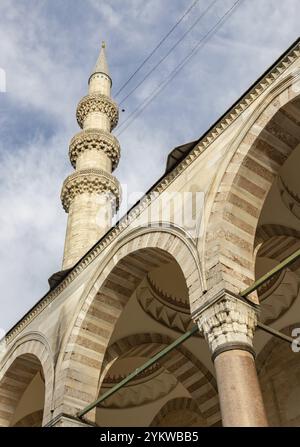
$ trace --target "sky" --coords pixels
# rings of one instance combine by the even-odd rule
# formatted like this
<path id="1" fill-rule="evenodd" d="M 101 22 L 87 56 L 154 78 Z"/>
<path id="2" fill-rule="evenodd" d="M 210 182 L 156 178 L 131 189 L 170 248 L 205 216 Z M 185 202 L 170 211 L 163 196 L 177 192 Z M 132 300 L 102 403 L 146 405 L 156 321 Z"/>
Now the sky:
<path id="1" fill-rule="evenodd" d="M 102 40 L 106 41 L 107 55 L 113 83 L 113 97 L 195 0 L 0 0 L 0 272 L 0 334 L 10 329 L 49 289 L 48 278 L 61 268 L 67 216 L 61 205 L 60 192 L 63 181 L 73 171 L 68 158 L 68 144 L 73 135 L 79 131 L 75 116 L 76 107 L 80 99 L 87 94 L 87 81 L 98 56 Z M 126 202 L 129 207 L 164 173 L 168 153 L 176 146 L 198 139 L 299 36 L 299 2 L 294 0 L 240 0 L 231 14 L 204 42 L 204 38 L 236 0 L 199 0 L 196 4 L 158 49 L 115 99 L 119 103 L 171 49 L 180 39 L 180 42 L 164 61 L 120 106 L 120 125 L 115 130 L 121 145 L 121 159 L 115 174 L 130 195 Z M 198 43 L 199 48 L 172 80 L 127 127 L 122 124 L 144 101 L 151 97 Z M 190 33 L 185 32 L 197 21 Z"/>

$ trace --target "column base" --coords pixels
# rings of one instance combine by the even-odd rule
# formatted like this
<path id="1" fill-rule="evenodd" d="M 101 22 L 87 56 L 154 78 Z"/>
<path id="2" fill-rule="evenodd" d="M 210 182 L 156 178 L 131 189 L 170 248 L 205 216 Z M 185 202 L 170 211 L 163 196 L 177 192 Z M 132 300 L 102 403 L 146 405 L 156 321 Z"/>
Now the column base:
<path id="1" fill-rule="evenodd" d="M 47 427 L 96 427 L 96 425 L 91 422 L 85 421 L 71 415 L 61 413 L 54 418 L 45 425 Z"/>

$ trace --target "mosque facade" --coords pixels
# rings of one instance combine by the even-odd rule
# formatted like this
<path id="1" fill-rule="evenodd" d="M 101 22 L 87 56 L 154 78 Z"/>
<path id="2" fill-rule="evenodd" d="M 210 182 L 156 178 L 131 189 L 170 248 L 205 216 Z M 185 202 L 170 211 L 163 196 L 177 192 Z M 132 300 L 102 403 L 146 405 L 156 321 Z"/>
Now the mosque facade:
<path id="1" fill-rule="evenodd" d="M 118 122 L 118 106 L 111 97 L 111 80 L 104 43 L 95 66 L 88 80 L 88 93 L 78 104 L 76 116 L 80 131 L 70 141 L 69 156 L 73 171 L 63 182 L 60 201 L 68 216 L 62 269 L 49 278 L 49 290 L 6 335 L 1 343 L 0 362 L 0 426 L 148 426 L 152 427 L 263 426 L 300 426 L 300 420 L 300 331 L 300 260 L 299 255 L 280 270 L 276 267 L 300 249 L 300 43 L 298 39 L 200 139 L 177 147 L 169 154 L 165 173 L 126 215 L 112 225 L 112 220 L 122 200 L 122 191 L 114 171 L 121 159 L 120 144 L 112 132 Z M 123 380 L 122 388 L 114 389 Z"/>

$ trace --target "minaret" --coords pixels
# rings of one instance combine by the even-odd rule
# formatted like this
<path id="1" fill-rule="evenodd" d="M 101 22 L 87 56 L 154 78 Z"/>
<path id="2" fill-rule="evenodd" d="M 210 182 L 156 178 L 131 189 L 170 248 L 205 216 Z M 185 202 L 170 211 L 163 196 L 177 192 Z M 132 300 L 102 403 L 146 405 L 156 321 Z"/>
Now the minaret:
<path id="1" fill-rule="evenodd" d="M 112 81 L 109 73 L 105 51 L 105 45 L 103 41 L 99 57 L 88 82 L 88 95 L 82 98 L 78 105 L 76 115 L 78 124 L 83 129 L 71 139 L 69 150 L 69 157 L 72 165 L 75 169 L 74 173 L 67 177 L 63 184 L 61 195 L 62 204 L 68 216 L 63 263 L 63 270 L 72 267 L 96 242 L 110 228 L 113 215 L 119 205 L 121 192 L 118 180 L 111 174 L 118 164 L 120 153 L 119 141 L 110 133 L 118 123 L 118 106 L 110 98 Z"/>

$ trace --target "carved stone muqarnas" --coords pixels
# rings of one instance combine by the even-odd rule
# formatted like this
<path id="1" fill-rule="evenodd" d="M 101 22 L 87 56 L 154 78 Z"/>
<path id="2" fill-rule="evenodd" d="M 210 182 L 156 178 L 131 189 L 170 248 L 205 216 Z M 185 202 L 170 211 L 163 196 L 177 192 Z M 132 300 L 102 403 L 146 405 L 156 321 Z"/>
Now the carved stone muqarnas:
<path id="1" fill-rule="evenodd" d="M 95 149 L 104 152 L 110 159 L 112 163 L 112 170 L 116 169 L 120 158 L 120 146 L 118 140 L 112 135 L 107 132 L 97 129 L 86 129 L 76 134 L 72 139 L 70 143 L 69 150 L 69 155 L 72 166 L 76 169 L 76 163 L 78 156 L 82 153 L 87 150 L 91 150 Z"/>
<path id="2" fill-rule="evenodd" d="M 118 122 L 119 115 L 118 108 L 117 104 L 110 98 L 104 95 L 100 94 L 89 94 L 81 99 L 79 103 L 77 108 L 76 115 L 77 121 L 80 127 L 83 128 L 83 124 L 85 119 L 89 113 L 94 112 L 101 112 L 109 117 L 110 123 L 110 130 L 112 130 L 117 126 Z"/>
<path id="3" fill-rule="evenodd" d="M 116 209 L 118 209 L 121 195 L 121 189 L 118 181 L 115 177 L 100 169 L 87 169 L 75 173 L 67 177 L 62 187 L 61 200 L 65 211 L 68 212 L 72 201 L 76 195 L 84 193 L 94 193 L 98 194 L 105 193 L 115 203 Z"/>

